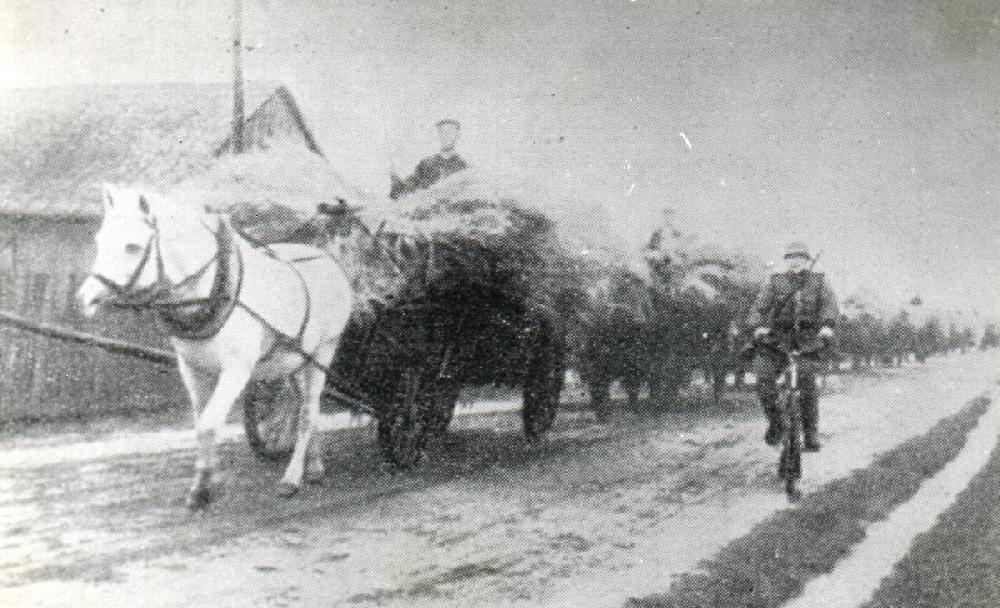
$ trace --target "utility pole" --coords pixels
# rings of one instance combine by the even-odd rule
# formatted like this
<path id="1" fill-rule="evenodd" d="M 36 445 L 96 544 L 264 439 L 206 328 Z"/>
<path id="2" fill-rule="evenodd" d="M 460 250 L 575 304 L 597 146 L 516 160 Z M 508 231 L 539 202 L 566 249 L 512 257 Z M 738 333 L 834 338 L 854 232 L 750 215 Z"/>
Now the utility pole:
<path id="1" fill-rule="evenodd" d="M 244 152 L 243 132 L 245 119 L 243 78 L 241 62 L 242 40 L 242 0 L 234 0 L 233 27 L 233 76 L 234 80 L 233 133 L 233 143 L 232 150 L 235 155 Z"/>

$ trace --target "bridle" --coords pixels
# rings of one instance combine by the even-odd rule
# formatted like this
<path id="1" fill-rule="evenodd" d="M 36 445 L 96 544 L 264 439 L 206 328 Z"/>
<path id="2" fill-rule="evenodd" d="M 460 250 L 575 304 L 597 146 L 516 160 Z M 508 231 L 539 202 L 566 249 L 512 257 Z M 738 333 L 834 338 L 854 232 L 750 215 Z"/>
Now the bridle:
<path id="1" fill-rule="evenodd" d="M 243 260 L 239 243 L 233 243 L 233 233 L 240 234 L 230 223 L 220 217 L 217 230 L 201 221 L 208 232 L 214 235 L 217 245 L 216 253 L 197 270 L 172 284 L 165 271 L 159 231 L 155 218 L 144 219 L 152 230 L 142 256 L 126 282 L 120 283 L 100 273 L 90 273 L 92 277 L 110 290 L 114 298 L 105 301 L 116 307 L 155 311 L 166 324 L 171 336 L 187 340 L 207 340 L 216 335 L 237 306 L 276 337 L 270 349 L 261 359 L 266 359 L 283 347 L 303 357 L 302 367 L 310 366 L 320 370 L 340 386 L 349 386 L 337 373 L 317 360 L 314 353 L 303 349 L 303 339 L 311 317 L 311 295 L 301 272 L 294 267 L 294 262 L 309 261 L 313 257 L 282 261 L 288 265 L 299 279 L 305 298 L 305 311 L 297 334 L 293 336 L 283 332 L 240 298 L 244 273 Z M 350 392 L 360 394 L 358 398 L 343 389 L 328 386 L 326 390 L 355 407 L 375 416 L 379 412 L 369 404 L 373 401 L 358 389 L 352 388 Z M 215 284 L 207 297 L 183 298 L 181 291 L 198 282 L 213 265 L 217 267 Z M 198 320 L 193 327 L 177 321 L 180 310 L 188 307 L 204 310 L 211 316 L 205 321 Z M 156 275 L 153 283 L 144 287 L 137 287 L 138 282 L 150 263 L 156 263 Z M 266 253 L 276 259 L 282 259 L 264 246 Z M 216 288 L 227 283 L 230 276 L 228 287 L 217 292 Z"/>
<path id="2" fill-rule="evenodd" d="M 176 283 L 172 283 L 166 273 L 161 244 L 159 227 L 154 217 L 143 220 L 152 229 L 140 260 L 126 282 L 120 283 L 100 273 L 94 273 L 90 275 L 108 289 L 113 295 L 105 301 L 119 308 L 142 309 L 156 309 L 195 305 L 203 300 L 171 300 L 171 296 L 197 283 L 219 259 L 219 250 L 196 271 L 186 276 Z M 150 262 L 155 259 L 156 273 L 153 282 L 143 287 L 136 287 Z M 218 233 L 205 224 L 206 229 L 218 239 Z M 221 225 L 219 231 L 225 228 Z"/>

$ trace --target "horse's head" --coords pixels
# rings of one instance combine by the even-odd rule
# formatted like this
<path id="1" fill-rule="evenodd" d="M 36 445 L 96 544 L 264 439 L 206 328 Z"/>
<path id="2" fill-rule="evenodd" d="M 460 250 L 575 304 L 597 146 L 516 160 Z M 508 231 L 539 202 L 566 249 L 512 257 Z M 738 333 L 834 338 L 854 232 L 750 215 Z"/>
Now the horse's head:
<path id="1" fill-rule="evenodd" d="M 90 274 L 81 286 L 77 294 L 85 314 L 91 317 L 103 302 L 111 297 L 124 297 L 153 287 L 160 277 L 162 260 L 157 241 L 158 237 L 155 220 L 150 209 L 149 195 L 135 189 L 104 185 L 102 189 L 103 211 L 103 221 L 95 237 L 96 255 Z"/>

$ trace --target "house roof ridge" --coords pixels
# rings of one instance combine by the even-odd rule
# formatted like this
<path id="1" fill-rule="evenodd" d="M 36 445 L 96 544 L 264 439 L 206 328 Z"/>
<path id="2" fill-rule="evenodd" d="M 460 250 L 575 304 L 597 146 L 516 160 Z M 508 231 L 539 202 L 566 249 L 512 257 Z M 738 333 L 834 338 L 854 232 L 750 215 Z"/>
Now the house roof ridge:
<path id="1" fill-rule="evenodd" d="M 231 89 L 221 83 L 119 83 L 108 85 L 80 85 L 18 90 L 9 111 L 0 114 L 6 125 L 0 133 L 0 215 L 86 216 L 100 214 L 99 184 L 107 181 L 149 183 L 168 188 L 210 167 L 231 123 Z M 274 80 L 248 81 L 248 107 L 256 107 L 252 116 L 277 99 L 253 134 L 260 148 L 268 147 L 268 141 L 291 134 L 302 142 L 303 148 L 322 155 L 288 87 Z"/>

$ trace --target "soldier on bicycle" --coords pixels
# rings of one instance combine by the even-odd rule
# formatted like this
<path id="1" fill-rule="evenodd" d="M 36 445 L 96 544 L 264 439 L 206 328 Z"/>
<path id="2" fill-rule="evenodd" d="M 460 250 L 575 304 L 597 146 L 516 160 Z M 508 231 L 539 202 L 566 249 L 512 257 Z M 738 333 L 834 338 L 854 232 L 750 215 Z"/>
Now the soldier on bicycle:
<path id="1" fill-rule="evenodd" d="M 805 451 L 817 452 L 821 448 L 818 438 L 818 399 L 815 374 L 823 363 L 815 347 L 819 342 L 832 340 L 839 311 L 836 297 L 824 274 L 812 270 L 813 260 L 806 245 L 800 241 L 788 244 L 784 256 L 785 270 L 771 276 L 759 295 L 748 319 L 748 324 L 754 331 L 755 340 L 765 345 L 770 344 L 789 350 L 800 350 L 814 353 L 803 356 L 800 369 L 799 383 L 802 388 L 801 413 L 803 424 L 803 447 Z M 777 404 L 778 391 L 775 383 L 787 364 L 787 358 L 776 348 L 758 348 L 754 369 L 757 377 L 757 392 L 769 426 L 763 439 L 769 445 L 778 445 L 785 431 Z"/>

